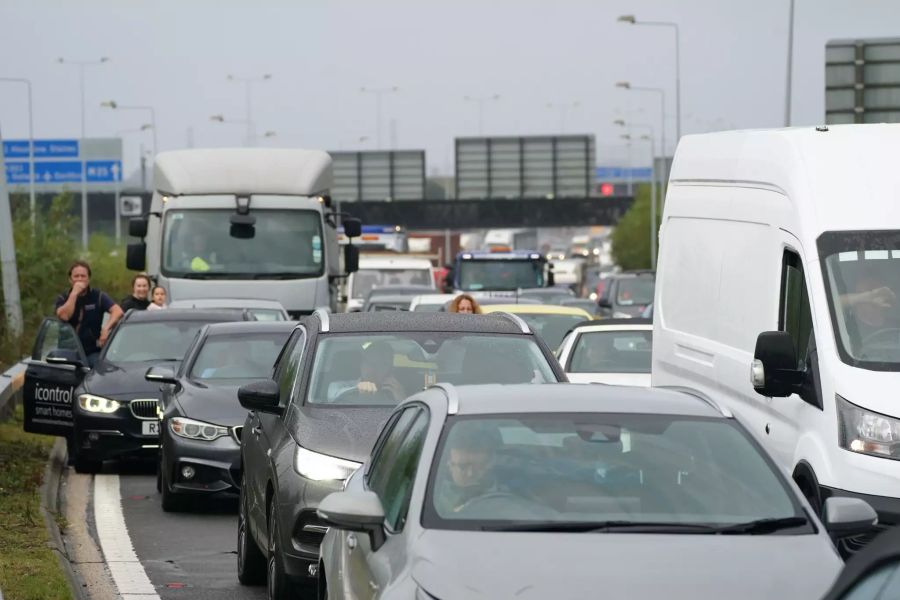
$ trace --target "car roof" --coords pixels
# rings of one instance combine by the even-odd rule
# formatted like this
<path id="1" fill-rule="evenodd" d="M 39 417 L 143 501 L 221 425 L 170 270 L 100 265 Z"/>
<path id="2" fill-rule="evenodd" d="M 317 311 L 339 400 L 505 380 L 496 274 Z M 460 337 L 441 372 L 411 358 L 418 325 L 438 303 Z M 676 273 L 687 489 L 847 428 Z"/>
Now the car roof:
<path id="1" fill-rule="evenodd" d="M 268 299 L 248 298 L 197 298 L 195 299 L 189 299 L 173 300 L 170 304 L 170 308 L 267 308 L 284 310 L 283 306 L 280 302 Z"/>
<path id="2" fill-rule="evenodd" d="M 503 312 L 509 312 L 515 314 L 550 314 L 582 317 L 586 319 L 590 319 L 592 315 L 583 309 L 578 307 L 550 305 L 546 304 L 491 304 L 483 307 L 486 313 Z"/>
<path id="3" fill-rule="evenodd" d="M 458 294 L 421 294 L 413 297 L 411 303 L 416 304 L 443 304 L 450 300 L 454 299 Z"/>
<path id="4" fill-rule="evenodd" d="M 290 321 L 244 321 L 240 322 L 227 322 L 210 324 L 207 329 L 208 336 L 233 334 L 279 332 L 289 332 L 295 328 L 298 323 Z"/>
<path id="5" fill-rule="evenodd" d="M 524 333 L 513 317 L 497 315 L 474 315 L 451 313 L 432 313 L 401 311 L 389 312 L 365 312 L 328 314 L 328 331 L 338 333 L 367 332 L 402 332 L 406 331 L 514 334 Z M 321 322 L 321 317 L 317 316 Z"/>
<path id="6" fill-rule="evenodd" d="M 177 321 L 208 321 L 212 322 L 239 321 L 243 320 L 243 314 L 230 310 L 217 311 L 215 310 L 168 308 L 154 311 L 148 310 L 130 310 L 126 316 L 125 320 L 130 323 Z"/>
<path id="7" fill-rule="evenodd" d="M 373 255 L 361 254 L 359 261 L 359 269 L 378 269 L 387 270 L 398 269 L 426 269 L 432 267 L 431 261 L 423 257 L 412 257 L 400 255 L 393 256 L 387 255 Z"/>
<path id="8" fill-rule="evenodd" d="M 603 385 L 558 383 L 554 384 L 525 384 L 503 385 L 499 384 L 456 386 L 445 384 L 434 386 L 413 396 L 409 400 L 435 400 L 438 394 L 442 395 L 458 415 L 477 415 L 505 413 L 596 413 L 663 414 L 722 418 L 726 416 L 711 402 L 698 395 L 669 389 Z"/>
<path id="9" fill-rule="evenodd" d="M 567 295 L 575 297 L 574 293 L 570 288 L 562 286 L 550 286 L 552 287 L 532 288 L 522 288 L 518 290 L 518 294 L 548 295 Z"/>

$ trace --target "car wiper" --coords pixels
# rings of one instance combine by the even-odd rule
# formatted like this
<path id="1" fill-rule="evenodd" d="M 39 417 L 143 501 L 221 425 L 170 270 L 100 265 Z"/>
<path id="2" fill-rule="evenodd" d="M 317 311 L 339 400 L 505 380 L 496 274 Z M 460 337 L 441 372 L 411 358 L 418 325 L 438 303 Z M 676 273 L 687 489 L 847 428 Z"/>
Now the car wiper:
<path id="1" fill-rule="evenodd" d="M 808 519 L 801 516 L 792 516 L 794 517 L 776 518 L 765 518 L 718 528 L 715 533 L 724 534 L 743 534 L 754 535 L 774 533 L 778 531 L 802 526 L 808 524 Z"/>
<path id="2" fill-rule="evenodd" d="M 604 521 L 582 522 L 556 521 L 538 522 L 517 522 L 495 525 L 486 525 L 480 528 L 484 531 L 556 532 L 570 532 L 574 533 L 591 532 L 600 532 L 626 530 L 645 533 L 717 533 L 717 528 L 708 525 L 676 522 L 648 522 L 617 520 Z"/>

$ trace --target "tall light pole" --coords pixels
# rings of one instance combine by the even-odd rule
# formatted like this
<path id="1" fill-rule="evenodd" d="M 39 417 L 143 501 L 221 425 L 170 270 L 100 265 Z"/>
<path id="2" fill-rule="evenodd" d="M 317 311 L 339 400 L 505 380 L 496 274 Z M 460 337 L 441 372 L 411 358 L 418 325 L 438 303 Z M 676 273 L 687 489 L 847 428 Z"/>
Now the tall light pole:
<path id="1" fill-rule="evenodd" d="M 81 133 L 79 149 L 79 153 L 81 156 L 81 185 L 82 207 L 82 247 L 87 250 L 89 237 L 88 228 L 87 178 L 86 169 L 86 163 L 83 147 L 86 135 L 85 130 L 85 87 L 84 83 L 85 75 L 85 68 L 100 65 L 109 61 L 108 57 L 102 57 L 98 60 L 90 61 L 76 61 L 63 58 L 58 58 L 58 63 L 66 65 L 72 65 L 78 67 L 79 74 L 81 105 Z"/>
<path id="2" fill-rule="evenodd" d="M 566 115 L 568 110 L 580 107 L 580 101 L 570 101 L 572 102 L 558 103 L 547 102 L 546 107 L 549 109 L 558 109 L 560 112 L 560 133 L 565 133 L 566 127 Z"/>
<path id="3" fill-rule="evenodd" d="M 678 24 L 674 22 L 656 21 L 647 21 L 637 20 L 634 15 L 623 15 L 618 18 L 619 22 L 635 25 L 651 26 L 672 28 L 674 32 L 675 46 L 675 65 L 676 121 L 676 145 L 681 136 L 681 93 L 680 76 L 680 41 L 679 28 Z M 665 148 L 663 148 L 663 155 L 667 154 Z"/>
<path id="4" fill-rule="evenodd" d="M 463 100 L 469 102 L 475 103 L 477 107 L 478 123 L 478 132 L 479 136 L 483 136 L 483 114 L 485 102 L 496 101 L 500 98 L 499 94 L 493 94 L 489 96 L 464 96 Z"/>
<path id="5" fill-rule="evenodd" d="M 230 74 L 227 76 L 227 80 L 245 84 L 245 102 L 246 116 L 244 122 L 246 125 L 246 145 L 250 146 L 254 145 L 254 130 L 252 116 L 252 94 L 251 92 L 253 83 L 259 83 L 270 80 L 273 76 L 267 73 L 260 76 L 241 77 Z"/>
<path id="6" fill-rule="evenodd" d="M 789 11 L 788 32 L 786 76 L 785 103 L 785 111 L 784 124 L 788 128 L 791 124 L 792 78 L 793 47 L 794 27 L 795 0 L 790 0 L 789 5 Z"/>
<path id="7" fill-rule="evenodd" d="M 381 114 L 382 108 L 382 97 L 384 94 L 395 93 L 399 91 L 399 86 L 390 86 L 392 87 L 374 88 L 360 87 L 360 93 L 369 93 L 374 95 L 376 100 L 375 106 L 376 112 L 376 149 L 382 149 L 382 118 Z"/>
<path id="8" fill-rule="evenodd" d="M 29 195 L 30 217 L 33 228 L 35 221 L 36 206 L 35 187 L 34 158 L 33 114 L 32 88 L 30 80 L 23 78 L 11 78 L 1 77 L 0 82 L 17 83 L 25 84 L 27 91 L 28 113 L 29 149 Z"/>
<path id="9" fill-rule="evenodd" d="M 157 126 L 154 107 L 150 106 L 130 105 L 122 105 L 113 100 L 108 100 L 110 101 L 101 102 L 101 107 L 117 110 L 140 110 L 149 112 L 151 120 L 150 129 L 152 129 L 153 139 L 153 148 L 154 158 L 158 151 Z M 140 130 L 143 131 L 144 127 Z"/>
<path id="10" fill-rule="evenodd" d="M 664 186 L 668 176 L 668 164 L 665 131 L 666 127 L 665 116 L 665 90 L 661 88 L 638 86 L 634 86 L 627 82 L 616 82 L 616 86 L 626 90 L 659 94 L 660 100 L 660 127 L 661 149 L 663 167 L 660 173 L 661 185 Z"/>

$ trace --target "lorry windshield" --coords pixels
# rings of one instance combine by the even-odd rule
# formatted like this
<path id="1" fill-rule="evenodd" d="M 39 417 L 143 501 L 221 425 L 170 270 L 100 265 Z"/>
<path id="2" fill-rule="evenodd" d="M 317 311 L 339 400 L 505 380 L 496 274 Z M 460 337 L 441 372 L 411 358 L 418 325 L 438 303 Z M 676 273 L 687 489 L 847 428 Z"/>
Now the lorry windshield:
<path id="1" fill-rule="evenodd" d="M 504 260 L 463 260 L 459 262 L 458 285 L 459 289 L 466 291 L 497 290 L 517 290 L 521 288 L 529 288 L 544 287 L 543 263 L 535 260 Z"/>
<path id="2" fill-rule="evenodd" d="M 173 210 L 166 213 L 163 238 L 162 272 L 170 277 L 255 279 L 298 278 L 317 276 L 323 273 L 323 242 L 320 215 L 310 210 L 255 210 L 250 213 L 256 219 L 252 238 L 246 239 L 232 236 L 230 218 L 234 211 L 230 209 L 198 210 Z"/>
<path id="3" fill-rule="evenodd" d="M 873 370 L 900 371 L 900 245 L 900 231 L 853 231 L 849 232 L 829 232 L 822 235 L 817 241 L 839 352 L 843 361 L 850 365 Z"/>

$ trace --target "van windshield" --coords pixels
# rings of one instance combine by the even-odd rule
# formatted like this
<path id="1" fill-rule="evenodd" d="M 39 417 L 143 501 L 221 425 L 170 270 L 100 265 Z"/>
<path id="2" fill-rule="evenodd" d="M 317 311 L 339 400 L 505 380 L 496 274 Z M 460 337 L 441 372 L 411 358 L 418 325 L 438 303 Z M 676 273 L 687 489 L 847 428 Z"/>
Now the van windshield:
<path id="1" fill-rule="evenodd" d="M 900 265 L 900 231 L 854 231 L 850 232 L 829 232 L 822 235 L 817 241 L 829 303 L 840 355 L 844 362 L 853 366 L 874 370 L 900 371 Z"/>
<path id="2" fill-rule="evenodd" d="M 251 237 L 247 235 L 249 228 L 237 237 L 232 235 L 231 217 L 235 212 L 229 209 L 199 210 L 172 210 L 167 212 L 164 223 L 162 269 L 167 276 L 203 279 L 225 278 L 236 279 L 278 279 L 311 277 L 323 274 L 323 242 L 320 215 L 311 210 L 254 210 L 250 212 L 255 219 Z"/>

